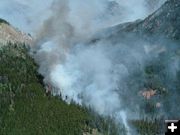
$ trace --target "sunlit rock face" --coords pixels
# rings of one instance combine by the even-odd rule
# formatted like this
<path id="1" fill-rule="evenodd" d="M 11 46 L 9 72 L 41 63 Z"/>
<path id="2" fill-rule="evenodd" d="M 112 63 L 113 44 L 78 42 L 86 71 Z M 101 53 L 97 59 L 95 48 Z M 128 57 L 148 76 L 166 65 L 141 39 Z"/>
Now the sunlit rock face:
<path id="1" fill-rule="evenodd" d="M 25 34 L 27 33 L 22 32 L 15 28 L 10 25 L 11 24 L 5 23 L 0 23 L 0 43 L 4 44 L 4 45 L 8 43 L 8 42 L 15 43 L 20 43 L 31 44 L 33 39 L 32 38 L 30 34 Z"/>

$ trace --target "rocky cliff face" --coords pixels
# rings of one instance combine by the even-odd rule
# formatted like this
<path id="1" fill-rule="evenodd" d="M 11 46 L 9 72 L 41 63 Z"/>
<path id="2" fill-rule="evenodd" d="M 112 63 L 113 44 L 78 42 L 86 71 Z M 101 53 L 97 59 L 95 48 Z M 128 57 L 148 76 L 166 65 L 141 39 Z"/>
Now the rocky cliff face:
<path id="1" fill-rule="evenodd" d="M 15 43 L 20 43 L 31 44 L 32 42 L 32 37 L 29 35 L 20 31 L 12 26 L 8 23 L 5 22 L 7 21 L 1 21 L 0 24 L 0 43 L 5 44 L 8 42 Z"/>

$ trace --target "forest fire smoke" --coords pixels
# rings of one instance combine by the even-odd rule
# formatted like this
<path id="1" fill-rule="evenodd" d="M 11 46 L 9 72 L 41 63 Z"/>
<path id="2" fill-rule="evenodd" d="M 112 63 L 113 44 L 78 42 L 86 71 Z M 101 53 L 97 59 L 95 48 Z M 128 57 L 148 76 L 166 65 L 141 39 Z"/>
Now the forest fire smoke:
<path id="1" fill-rule="evenodd" d="M 126 107 L 126 101 L 122 97 L 132 93 L 127 83 L 130 76 L 134 72 L 143 68 L 144 64 L 143 64 L 147 57 L 143 57 L 147 55 L 142 41 L 138 41 L 137 46 L 133 47 L 133 45 L 126 43 L 113 44 L 112 42 L 101 40 L 97 42 L 91 42 L 93 36 L 99 31 L 105 28 L 107 28 L 113 25 L 109 20 L 115 19 L 117 23 L 128 20 L 127 18 L 119 17 L 118 21 L 119 12 L 112 13 L 108 12 L 109 6 L 112 6 L 110 1 L 104 0 L 100 2 L 95 0 L 91 1 L 87 1 L 77 0 L 76 2 L 72 2 L 65 0 L 60 0 L 58 1 L 54 1 L 51 7 L 53 15 L 44 22 L 42 27 L 38 33 L 33 50 L 34 49 L 36 51 L 35 58 L 40 65 L 39 72 L 45 77 L 44 82 L 48 84 L 49 83 L 56 88 L 53 92 L 53 95 L 59 95 L 68 102 L 72 100 L 78 104 L 90 107 L 98 113 L 105 116 L 116 117 L 117 121 L 123 123 L 128 131 L 129 133 L 129 129 L 127 121 L 127 113 L 131 106 Z M 116 10 L 122 6 L 116 1 Z M 141 9 L 145 12 L 144 8 Z"/>

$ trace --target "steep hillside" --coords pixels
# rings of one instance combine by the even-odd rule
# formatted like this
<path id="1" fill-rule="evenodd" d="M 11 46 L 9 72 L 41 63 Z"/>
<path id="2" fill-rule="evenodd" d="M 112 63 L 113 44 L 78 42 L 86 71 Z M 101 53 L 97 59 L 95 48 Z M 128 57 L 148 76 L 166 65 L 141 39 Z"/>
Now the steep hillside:
<path id="1" fill-rule="evenodd" d="M 138 134 L 145 135 L 155 135 L 164 134 L 164 127 L 163 127 L 165 119 L 177 119 L 180 117 L 179 113 L 173 113 L 180 111 L 180 107 L 175 103 L 180 102 L 180 90 L 179 92 L 180 84 L 180 26 L 180 0 L 169 0 L 159 8 L 159 9 L 149 16 L 143 20 L 138 20 L 134 22 L 130 22 L 121 24 L 115 26 L 101 31 L 94 36 L 94 39 L 89 42 L 90 44 L 95 43 L 112 44 L 114 48 L 119 47 L 118 54 L 114 59 L 121 61 L 127 67 L 131 67 L 128 69 L 135 69 L 135 72 L 130 73 L 130 77 L 126 81 L 128 89 L 123 93 L 123 101 L 126 101 L 126 104 L 130 109 L 131 99 L 132 103 L 132 108 L 138 104 L 140 104 L 140 119 L 136 120 L 132 120 L 130 123 L 135 126 Z M 139 65 L 143 66 L 142 70 L 140 66 L 136 70 L 136 64 L 133 64 L 136 60 L 134 57 L 145 59 L 143 63 L 138 61 Z M 143 50 L 143 54 L 136 51 Z M 127 90 L 131 91 L 125 94 Z M 128 63 L 129 59 L 133 60 Z"/>
<path id="2" fill-rule="evenodd" d="M 88 121 L 88 116 L 86 111 L 74 105 L 66 105 L 66 103 L 61 101 L 55 97 L 46 96 L 43 89 L 43 85 L 40 83 L 40 79 L 36 71 L 37 67 L 33 60 L 28 56 L 27 51 L 23 45 L 14 45 L 10 44 L 0 49 L 0 63 L 2 63 L 0 66 L 0 107 L 1 105 L 0 114 L 0 134 L 3 135 L 32 135 L 39 134 L 37 135 L 62 134 L 74 134 L 79 135 L 79 133 L 83 131 L 85 121 Z"/>
<path id="3" fill-rule="evenodd" d="M 29 54 L 28 49 L 26 45 L 31 44 L 32 40 L 32 37 L 16 29 L 10 25 L 6 20 L 0 19 L 0 85 L 0 134 L 3 135 L 37 135 L 60 135 L 58 134 L 66 135 L 79 135 L 83 134 L 94 135 L 98 134 L 100 135 L 105 134 L 108 132 L 117 135 L 118 129 L 114 122 L 95 114 L 86 108 L 81 107 L 78 105 L 73 103 L 69 104 L 61 100 L 61 97 L 54 97 L 48 92 L 43 83 L 43 77 L 37 73 L 38 67 L 34 61 Z M 110 130 L 108 127 L 111 125 Z"/>
<path id="4" fill-rule="evenodd" d="M 133 130 L 133 134 L 144 135 L 155 135 L 164 134 L 164 119 L 176 119 L 180 114 L 177 114 L 180 110 L 176 103 L 180 102 L 180 51 L 178 45 L 180 37 L 180 0 L 169 0 L 154 13 L 145 19 L 118 25 L 102 31 L 96 34 L 94 39 L 89 42 L 95 43 L 100 40 L 103 44 L 112 45 L 115 49 L 108 48 L 106 51 L 112 51 L 108 55 L 114 59 L 113 64 L 117 63 L 125 69 L 121 72 L 127 71 L 128 75 L 123 78 L 123 83 L 119 83 L 118 89 L 122 104 L 121 108 L 128 108 L 131 115 L 138 113 L 137 119 L 128 118 L 127 123 Z M 120 124 L 116 125 L 112 118 L 100 116 L 90 109 L 85 108 L 76 104 L 72 100 L 70 105 L 61 100 L 61 94 L 58 96 L 51 96 L 52 87 L 43 85 L 43 77 L 37 72 L 38 66 L 29 55 L 25 44 L 30 44 L 32 41 L 32 37 L 17 30 L 4 20 L 0 20 L 0 106 L 0 134 L 3 135 L 86 135 L 126 135 L 127 133 L 125 126 Z M 162 43 L 156 40 L 155 44 L 147 41 L 151 40 L 158 39 L 163 38 Z M 168 47 L 170 43 L 173 47 Z M 102 61 L 102 67 L 105 65 Z M 147 47 L 152 46 L 148 50 Z M 96 44 L 90 44 L 95 46 Z M 167 41 L 163 39 L 168 39 Z M 100 59 L 97 63 L 101 61 Z M 84 68 L 88 69 L 89 67 Z"/>
<path id="5" fill-rule="evenodd" d="M 46 91 L 42 83 L 43 79 L 37 72 L 38 68 L 33 59 L 28 55 L 28 51 L 25 45 L 21 44 L 14 44 L 10 43 L 4 46 L 1 46 L 0 51 L 0 115 L 0 134 L 3 135 L 79 135 L 86 134 L 91 135 L 100 134 L 98 135 L 105 134 L 108 132 L 112 133 L 113 135 L 117 135 L 117 130 L 118 130 L 114 124 L 108 120 L 99 116 L 89 112 L 89 110 L 73 103 L 69 104 L 63 101 L 62 101 L 60 97 L 54 97 L 50 94 L 45 92 Z M 108 131 L 109 124 L 111 127 L 111 131 Z"/>
<path id="6" fill-rule="evenodd" d="M 161 35 L 171 39 L 179 40 L 180 38 L 180 1 L 178 0 L 168 0 L 163 6 L 154 13 L 141 22 L 140 22 L 134 27 L 133 28 L 132 24 L 126 27 L 124 30 L 129 31 L 136 32 L 140 34 L 154 35 L 158 35 L 163 34 Z"/>
<path id="7" fill-rule="evenodd" d="M 140 38 L 161 37 L 159 36 L 166 38 L 174 40 L 180 40 L 180 1 L 178 0 L 168 0 L 156 11 L 152 14 L 143 20 L 138 20 L 134 22 L 130 22 L 114 26 L 105 30 L 97 34 L 96 37 L 98 34 L 100 35 L 99 38 L 109 38 L 113 37 L 113 39 L 117 38 L 126 37 L 127 34 L 133 34 L 140 37 Z"/>
<path id="8" fill-rule="evenodd" d="M 12 26 L 6 21 L 2 19 L 0 19 L 0 43 L 6 44 L 7 42 L 16 43 L 20 43 L 31 44 L 32 40 L 32 37 L 29 35 L 20 31 Z"/>

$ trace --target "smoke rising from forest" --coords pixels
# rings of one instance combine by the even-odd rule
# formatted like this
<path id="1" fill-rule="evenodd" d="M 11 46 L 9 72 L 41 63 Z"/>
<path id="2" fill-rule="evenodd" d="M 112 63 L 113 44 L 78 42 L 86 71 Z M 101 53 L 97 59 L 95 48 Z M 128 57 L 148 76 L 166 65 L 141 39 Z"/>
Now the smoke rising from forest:
<path id="1" fill-rule="evenodd" d="M 75 1 L 57 0 L 52 3 L 51 9 L 53 14 L 45 21 L 37 34 L 37 37 L 34 48 L 36 51 L 35 59 L 40 65 L 39 71 L 45 78 L 45 83 L 50 84 L 55 88 L 54 95 L 61 95 L 63 99 L 69 102 L 72 100 L 79 104 L 89 107 L 89 106 L 101 115 L 114 117 L 123 122 L 127 129 L 129 129 L 126 118 L 138 118 L 140 110 L 140 101 L 137 95 L 139 90 L 143 87 L 141 82 L 144 78 L 143 69 L 147 60 L 153 59 L 152 52 L 148 49 L 149 43 L 144 41 L 135 39 L 135 43 L 123 42 L 113 43 L 113 41 L 105 40 L 101 40 L 97 42 L 91 42 L 92 38 L 96 33 L 117 23 L 129 21 L 145 17 L 151 12 L 153 8 L 145 5 L 143 0 L 138 1 L 137 7 L 134 6 L 133 2 L 118 1 L 109 1 L 105 0 L 101 1 L 85 1 L 79 0 Z M 158 7 L 154 7 L 155 10 Z M 135 113 L 129 113 L 133 111 Z"/>
<path id="2" fill-rule="evenodd" d="M 166 49 L 166 45 L 153 44 L 135 37 L 126 40 L 119 37 L 116 39 L 111 38 L 105 39 L 101 39 L 97 41 L 92 40 L 97 33 L 102 30 L 121 23 L 145 18 L 162 4 L 164 0 L 90 0 L 78 0 L 74 1 L 66 0 L 60 0 L 48 1 L 44 7 L 40 8 L 34 8 L 44 2 L 40 0 L 37 5 L 36 1 L 30 1 L 33 3 L 30 7 L 28 2 L 17 0 L 12 0 L 15 2 L 12 9 L 8 9 L 10 13 L 15 9 L 13 14 L 8 14 L 8 18 L 6 19 L 16 24 L 16 20 L 11 17 L 18 13 L 19 18 L 23 18 L 24 22 L 22 22 L 20 27 L 27 31 L 33 32 L 36 37 L 36 39 L 32 49 L 35 53 L 34 57 L 40 66 L 39 71 L 44 77 L 44 82 L 51 85 L 55 88 L 53 95 L 61 95 L 63 99 L 69 102 L 74 101 L 79 104 L 84 105 L 91 108 L 101 115 L 115 117 L 117 121 L 122 121 L 128 130 L 129 129 L 127 119 L 135 119 L 146 113 L 141 110 L 144 105 L 143 98 L 137 93 L 143 88 L 147 81 L 144 69 L 148 63 L 155 59 L 159 58 L 159 54 Z M 172 75 L 169 80 L 163 80 L 164 78 L 158 78 L 164 82 L 168 82 L 166 86 L 171 87 L 176 75 L 179 70 L 179 60 L 175 58 L 171 61 L 164 64 L 167 66 L 164 70 Z M 3 1 L 2 2 L 3 8 L 8 7 L 9 1 Z M 166 111 L 163 107 L 158 110 L 163 115 Z M 1 12 L 0 16 L 3 16 L 3 12 Z M 29 24 L 30 28 L 26 28 Z M 19 14 L 23 11 L 23 14 Z"/>

